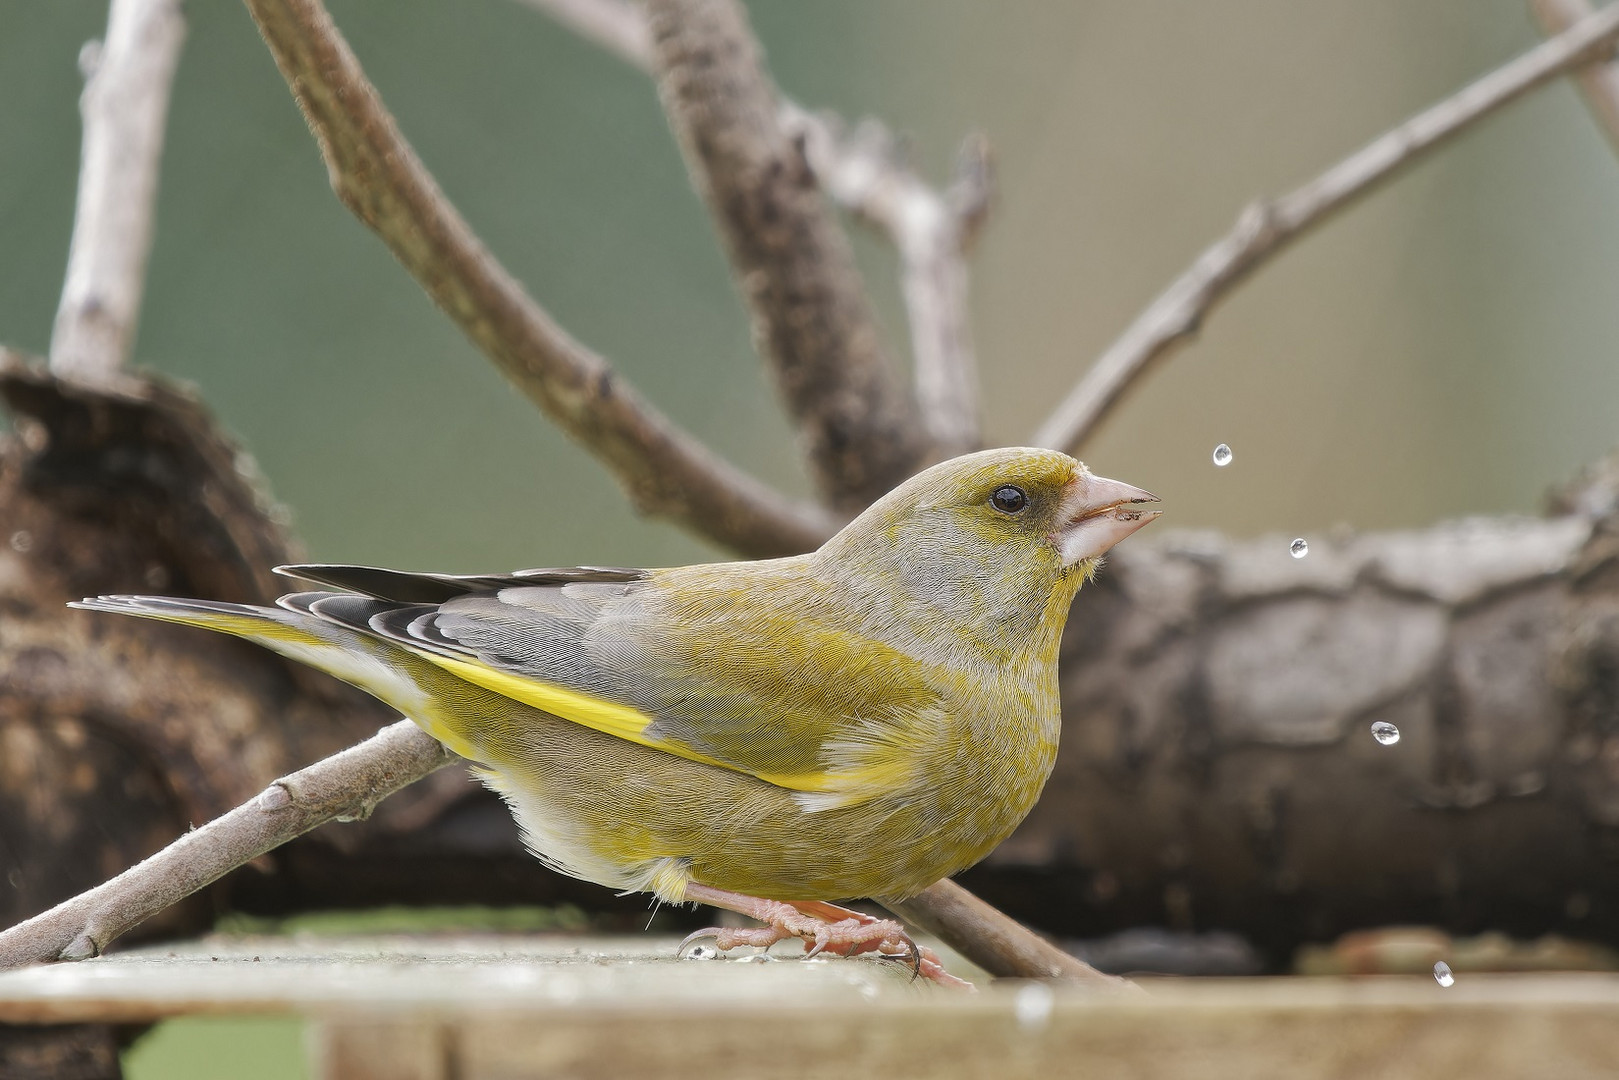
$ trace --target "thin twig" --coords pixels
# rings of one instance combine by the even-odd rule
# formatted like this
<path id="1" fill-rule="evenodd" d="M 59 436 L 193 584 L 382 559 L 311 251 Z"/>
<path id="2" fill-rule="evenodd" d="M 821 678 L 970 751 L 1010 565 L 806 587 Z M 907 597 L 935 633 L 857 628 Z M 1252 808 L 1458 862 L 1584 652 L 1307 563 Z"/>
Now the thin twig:
<path id="1" fill-rule="evenodd" d="M 830 517 L 814 506 L 793 503 L 724 461 L 652 407 L 598 355 L 570 336 L 543 311 L 495 258 L 447 200 L 400 132 L 320 0 L 245 0 L 318 141 L 337 196 L 384 241 L 429 294 L 495 364 L 562 429 L 601 459 L 623 484 L 640 512 L 669 518 L 738 552 L 761 557 L 814 549 L 832 530 Z"/>
<path id="2" fill-rule="evenodd" d="M 1106 351 L 1032 438 L 1032 444 L 1076 452 L 1102 419 L 1142 376 L 1197 330 L 1212 308 L 1246 275 L 1330 215 L 1478 121 L 1552 79 L 1609 54 L 1619 36 L 1619 4 L 1614 4 L 1581 21 L 1574 28 L 1532 49 L 1390 131 L 1303 186 L 1279 198 L 1256 203 L 1243 212 L 1232 231 L 1200 255 L 1193 265 L 1165 290 Z"/>
<path id="3" fill-rule="evenodd" d="M 642 6 L 632 0 L 518 0 L 523 4 L 544 13 L 582 37 L 593 42 L 621 60 L 649 74 L 654 71 L 655 63 L 651 33 Z"/>
<path id="4" fill-rule="evenodd" d="M 1619 153 L 1619 63 L 1610 59 L 1607 63 L 1595 64 L 1576 72 L 1575 79 L 1590 109 L 1615 151 Z M 1590 17 L 1595 10 L 1588 0 L 1529 0 L 1529 6 L 1546 34 L 1558 34 L 1568 31 L 1581 20 Z"/>
<path id="5" fill-rule="evenodd" d="M 913 354 L 914 384 L 922 421 L 940 457 L 966 452 L 981 446 L 977 371 L 968 319 L 966 254 L 989 205 L 991 182 L 987 144 L 983 137 L 970 137 L 963 146 L 954 183 L 942 194 L 923 181 L 898 152 L 897 141 L 876 121 L 863 121 L 847 138 L 835 120 L 810 111 L 782 95 L 777 113 L 784 132 L 802 144 L 807 163 L 829 199 L 889 235 L 900 256 L 902 287 Z M 519 0 L 543 12 L 625 62 L 648 73 L 655 74 L 655 59 L 643 9 L 628 0 Z"/>
<path id="6" fill-rule="evenodd" d="M 900 386 L 882 353 L 877 327 L 847 239 L 813 181 L 801 148 L 780 125 L 775 89 L 763 67 L 758 48 L 739 0 L 651 0 L 647 8 L 658 63 L 660 96 L 684 154 L 693 184 L 707 203 L 752 316 L 756 344 L 769 363 L 798 432 L 814 482 L 824 499 L 841 512 L 862 509 L 924 464 L 929 454 L 915 402 Z"/>
<path id="7" fill-rule="evenodd" d="M 226 873 L 328 821 L 364 818 L 382 798 L 457 759 L 409 720 L 387 726 L 369 740 L 272 783 L 254 799 L 189 833 L 116 877 L 0 934 L 0 969 L 42 962 L 81 960 L 101 954 L 112 941 L 147 918 L 216 881 Z"/>
<path id="8" fill-rule="evenodd" d="M 51 340 L 49 363 L 55 375 L 89 381 L 107 381 L 125 366 L 133 345 L 151 242 L 159 172 L 169 96 L 186 29 L 180 0 L 111 0 L 105 43 L 87 42 L 79 57 L 86 82 L 80 104 L 83 126 L 82 152 L 75 217 L 63 290 Z"/>

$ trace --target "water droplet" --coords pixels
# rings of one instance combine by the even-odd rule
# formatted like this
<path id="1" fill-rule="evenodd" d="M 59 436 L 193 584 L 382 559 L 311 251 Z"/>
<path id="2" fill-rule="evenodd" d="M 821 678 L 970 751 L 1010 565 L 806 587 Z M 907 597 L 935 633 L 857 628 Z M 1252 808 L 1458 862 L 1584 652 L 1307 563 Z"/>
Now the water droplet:
<path id="1" fill-rule="evenodd" d="M 1029 982 L 1022 986 L 1017 992 L 1014 1002 L 1014 1011 L 1019 1027 L 1029 1031 L 1045 1027 L 1049 1021 L 1054 1007 L 1054 993 L 1048 985 L 1042 982 Z"/>
<path id="2" fill-rule="evenodd" d="M 31 549 L 33 541 L 31 534 L 25 530 L 17 530 L 10 537 L 9 542 L 12 549 L 20 553 L 25 553 Z"/>
<path id="3" fill-rule="evenodd" d="M 1385 721 L 1376 721 L 1371 726 L 1371 732 L 1375 740 L 1379 743 L 1386 746 L 1392 745 L 1398 742 L 1401 736 L 1399 730 L 1395 724 Z"/>
<path id="4" fill-rule="evenodd" d="M 1212 456 L 1213 464 L 1218 467 L 1224 467 L 1230 464 L 1233 459 L 1233 453 L 1229 445 L 1222 443 L 1215 446 Z"/>
<path id="5" fill-rule="evenodd" d="M 1301 559 L 1307 555 L 1309 548 L 1308 542 L 1302 537 L 1293 540 L 1289 547 L 1290 554 L 1296 559 Z"/>
<path id="6" fill-rule="evenodd" d="M 719 950 L 714 946 L 700 943 L 692 945 L 684 953 L 684 959 L 703 960 L 713 960 L 719 956 Z"/>
<path id="7" fill-rule="evenodd" d="M 1435 979 L 1441 987 L 1449 987 L 1454 984 L 1455 978 L 1449 965 L 1443 961 L 1438 961 L 1433 968 L 1433 974 Z"/>

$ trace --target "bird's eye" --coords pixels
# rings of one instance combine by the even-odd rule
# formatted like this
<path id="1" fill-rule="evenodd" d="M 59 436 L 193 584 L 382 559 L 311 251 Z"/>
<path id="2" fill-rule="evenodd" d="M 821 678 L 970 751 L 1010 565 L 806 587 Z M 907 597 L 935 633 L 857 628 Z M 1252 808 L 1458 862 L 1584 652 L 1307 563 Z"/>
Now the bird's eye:
<path id="1" fill-rule="evenodd" d="M 990 500 L 992 506 L 1003 513 L 1014 514 L 1024 509 L 1028 501 L 1027 495 L 1021 488 L 1011 485 L 1005 485 L 996 489 L 992 494 Z"/>

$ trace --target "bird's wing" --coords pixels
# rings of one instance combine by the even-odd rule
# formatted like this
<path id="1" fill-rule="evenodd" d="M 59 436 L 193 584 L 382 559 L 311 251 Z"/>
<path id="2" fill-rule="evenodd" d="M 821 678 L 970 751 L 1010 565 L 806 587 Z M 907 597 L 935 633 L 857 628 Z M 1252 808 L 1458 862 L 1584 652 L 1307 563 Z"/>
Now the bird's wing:
<path id="1" fill-rule="evenodd" d="M 583 569 L 476 578 L 402 575 L 351 568 L 296 574 L 369 594 L 327 597 L 311 605 L 313 614 L 397 642 L 468 681 L 574 722 L 683 757 L 743 772 L 796 792 L 809 810 L 842 806 L 907 786 L 929 754 L 946 750 L 945 714 L 938 689 L 916 660 L 849 630 L 834 600 L 801 573 L 761 571 L 758 563 L 646 572 Z"/>

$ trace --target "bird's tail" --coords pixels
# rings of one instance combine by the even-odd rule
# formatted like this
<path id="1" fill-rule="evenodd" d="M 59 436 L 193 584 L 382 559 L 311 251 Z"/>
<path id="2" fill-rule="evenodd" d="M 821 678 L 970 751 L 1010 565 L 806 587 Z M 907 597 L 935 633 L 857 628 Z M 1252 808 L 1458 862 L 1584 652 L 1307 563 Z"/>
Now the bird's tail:
<path id="1" fill-rule="evenodd" d="M 310 604 L 334 594 L 326 592 L 307 592 L 281 597 L 277 607 L 138 595 L 112 595 L 89 598 L 68 605 L 80 609 L 110 612 L 210 629 L 253 641 L 286 657 L 328 673 L 363 690 L 404 714 L 461 756 L 477 759 L 480 755 L 462 724 L 444 712 L 440 703 L 475 690 L 433 664 L 390 642 L 320 618 L 309 611 Z"/>

